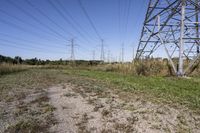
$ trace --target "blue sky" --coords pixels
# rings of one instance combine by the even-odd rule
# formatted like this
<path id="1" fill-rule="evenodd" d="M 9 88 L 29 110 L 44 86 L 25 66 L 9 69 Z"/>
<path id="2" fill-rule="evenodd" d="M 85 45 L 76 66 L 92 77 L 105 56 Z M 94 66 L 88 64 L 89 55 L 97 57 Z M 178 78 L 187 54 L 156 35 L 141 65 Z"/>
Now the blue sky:
<path id="1" fill-rule="evenodd" d="M 101 45 L 100 36 L 105 42 L 105 58 L 110 50 L 110 58 L 117 60 L 119 59 L 120 51 L 122 43 L 124 43 L 125 60 L 130 61 L 133 55 L 133 47 L 136 50 L 147 6 L 149 0 L 80 0 L 92 21 L 100 37 L 95 32 L 80 6 L 78 0 L 0 0 L 0 54 L 13 57 L 17 55 L 26 58 L 32 58 L 36 57 L 42 59 L 49 59 L 54 60 L 62 58 L 63 59 L 68 59 L 70 55 L 69 39 L 74 38 L 76 46 L 75 47 L 75 59 L 92 59 L 92 51 L 95 51 L 95 59 L 100 59 L 100 43 Z M 130 7 L 129 13 L 127 12 Z"/>

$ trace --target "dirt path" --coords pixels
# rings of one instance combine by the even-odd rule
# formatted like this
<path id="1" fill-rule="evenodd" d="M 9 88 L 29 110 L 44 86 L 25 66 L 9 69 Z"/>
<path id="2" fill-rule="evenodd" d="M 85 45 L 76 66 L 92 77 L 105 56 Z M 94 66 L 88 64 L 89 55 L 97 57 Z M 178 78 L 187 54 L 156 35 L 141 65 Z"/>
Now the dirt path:
<path id="1" fill-rule="evenodd" d="M 56 108 L 55 115 L 58 120 L 58 124 L 53 127 L 52 126 L 52 130 L 60 133 L 64 133 L 68 132 L 71 133 L 75 133 L 79 131 L 84 131 L 86 127 L 85 126 L 86 123 L 89 118 L 88 114 L 92 117 L 94 122 L 90 121 L 93 122 L 88 126 L 95 127 L 100 126 L 101 123 L 99 123 L 101 114 L 97 112 L 93 112 L 93 106 L 87 103 L 87 101 L 78 94 L 75 94 L 72 90 L 70 86 L 68 86 L 64 89 L 61 87 L 54 87 L 49 89 L 49 96 L 51 97 L 51 101 L 52 103 L 55 107 Z"/>
<path id="2" fill-rule="evenodd" d="M 92 91 L 87 91 L 82 88 L 78 88 L 71 85 L 65 85 L 64 87 L 60 86 L 49 88 L 49 93 L 50 101 L 56 109 L 54 114 L 58 121 L 58 123 L 49 130 L 61 133 L 74 133 L 78 132 L 82 133 L 87 132 L 104 133 L 109 132 L 133 132 L 146 133 L 175 132 L 189 132 L 200 133 L 200 117 L 195 115 L 187 110 L 181 109 L 176 109 L 166 106 L 156 105 L 146 101 L 139 100 L 136 98 L 130 99 L 130 101 L 126 102 L 120 99 L 118 95 L 114 95 L 109 89 L 105 93 L 108 95 L 98 95 L 101 93 L 90 92 Z"/>

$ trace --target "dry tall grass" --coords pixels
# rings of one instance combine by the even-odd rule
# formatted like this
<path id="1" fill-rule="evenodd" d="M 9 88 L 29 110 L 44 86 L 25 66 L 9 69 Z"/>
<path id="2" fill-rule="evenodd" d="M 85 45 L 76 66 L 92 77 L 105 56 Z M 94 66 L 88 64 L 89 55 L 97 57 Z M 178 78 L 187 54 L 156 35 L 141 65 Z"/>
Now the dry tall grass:
<path id="1" fill-rule="evenodd" d="M 167 59 L 144 59 L 142 60 L 138 60 L 133 63 L 127 63 L 119 64 L 121 63 L 105 64 L 101 64 L 92 69 L 96 70 L 104 71 L 119 72 L 125 74 L 139 75 L 150 76 L 172 76 L 176 75 L 170 63 Z M 200 76 L 200 62 L 199 64 L 195 64 L 195 66 L 186 73 L 187 75 L 192 76 Z M 184 61 L 184 68 L 188 68 L 187 67 L 189 64 L 188 60 Z M 176 67 L 178 67 L 176 59 L 175 61 Z"/>
<path id="2" fill-rule="evenodd" d="M 119 72 L 125 74 L 139 75 L 150 76 L 163 76 L 174 75 L 173 70 L 172 72 L 172 67 L 170 65 L 168 61 L 159 60 L 155 60 L 151 59 L 153 60 L 149 60 L 135 61 L 134 63 L 114 64 L 102 64 L 92 69 L 98 70 L 105 71 Z"/>
<path id="3" fill-rule="evenodd" d="M 31 66 L 23 65 L 15 65 L 6 63 L 2 63 L 1 65 L 0 63 L 0 75 L 2 75 L 10 73 L 22 71 L 27 69 Z"/>
<path id="4" fill-rule="evenodd" d="M 0 64 L 0 75 L 16 72 L 22 71 L 27 69 L 29 68 L 33 68 L 52 69 L 78 69 L 91 70 L 95 70 L 111 72 L 115 72 L 132 75 L 154 76 L 171 76 L 176 75 L 173 70 L 171 65 L 168 60 L 148 59 L 146 60 L 140 60 L 136 61 L 133 63 L 111 63 L 95 65 L 96 66 L 88 65 L 83 65 L 73 66 L 69 64 L 67 65 L 16 65 L 4 63 Z M 195 70 L 190 72 L 189 75 L 194 76 L 199 76 L 200 72 L 200 68 L 198 64 L 194 69 Z M 188 65 L 186 61 L 185 64 L 187 64 Z"/>

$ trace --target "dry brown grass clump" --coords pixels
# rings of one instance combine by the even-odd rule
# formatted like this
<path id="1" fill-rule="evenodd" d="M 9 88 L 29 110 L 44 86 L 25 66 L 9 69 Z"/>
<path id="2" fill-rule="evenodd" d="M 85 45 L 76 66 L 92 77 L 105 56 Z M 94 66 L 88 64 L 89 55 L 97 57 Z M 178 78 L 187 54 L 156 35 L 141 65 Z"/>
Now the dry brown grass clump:
<path id="1" fill-rule="evenodd" d="M 13 64 L 3 63 L 1 64 L 0 65 L 0 75 L 2 75 L 16 72 L 23 71 L 29 68 L 31 66 L 23 65 L 19 65 Z"/>
<path id="2" fill-rule="evenodd" d="M 142 60 L 134 61 L 134 63 L 120 63 L 106 64 L 102 64 L 92 69 L 103 71 L 116 72 L 117 72 L 125 74 L 137 75 L 152 76 L 163 76 L 174 75 L 173 71 L 171 66 L 167 60 L 151 59 L 146 59 Z"/>

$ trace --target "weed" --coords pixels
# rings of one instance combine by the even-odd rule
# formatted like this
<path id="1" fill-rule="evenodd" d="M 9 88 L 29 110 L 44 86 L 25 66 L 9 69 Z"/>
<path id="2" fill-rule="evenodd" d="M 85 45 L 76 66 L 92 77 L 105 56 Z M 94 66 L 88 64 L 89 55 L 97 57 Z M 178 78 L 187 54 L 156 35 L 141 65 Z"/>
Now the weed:
<path id="1" fill-rule="evenodd" d="M 62 87 L 62 89 L 66 89 L 66 85 L 63 84 Z"/>
<path id="2" fill-rule="evenodd" d="M 22 120 L 21 120 L 14 124 L 9 126 L 5 132 L 13 133 L 18 132 L 27 132 L 31 133 L 40 132 L 40 130 L 43 128 L 37 128 L 41 126 L 38 122 L 38 119 L 31 118 L 27 118 Z"/>
<path id="3" fill-rule="evenodd" d="M 128 117 L 127 120 L 129 124 L 134 124 L 139 120 L 138 117 L 134 116 L 130 117 Z"/>
<path id="4" fill-rule="evenodd" d="M 101 113 L 103 117 L 104 116 L 105 117 L 109 115 L 110 113 L 111 112 L 106 109 L 103 109 Z"/>
<path id="5" fill-rule="evenodd" d="M 77 95 L 74 93 L 67 93 L 63 95 L 67 97 L 73 97 Z"/>
<path id="6" fill-rule="evenodd" d="M 82 117 L 80 122 L 75 125 L 78 126 L 78 132 L 81 133 L 90 133 L 87 128 L 88 118 L 89 120 L 87 113 L 84 113 Z"/>
<path id="7" fill-rule="evenodd" d="M 114 128 L 118 131 L 127 132 L 125 133 L 130 133 L 134 132 L 134 129 L 132 124 L 126 124 L 120 123 L 116 123 L 114 126 Z"/>

